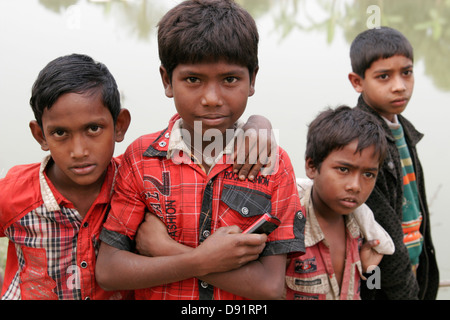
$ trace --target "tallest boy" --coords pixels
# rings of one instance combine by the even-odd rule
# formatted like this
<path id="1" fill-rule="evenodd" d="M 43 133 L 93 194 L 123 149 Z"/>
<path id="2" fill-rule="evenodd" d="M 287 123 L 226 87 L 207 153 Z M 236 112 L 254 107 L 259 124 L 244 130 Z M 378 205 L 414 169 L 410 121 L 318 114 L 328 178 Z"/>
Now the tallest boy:
<path id="1" fill-rule="evenodd" d="M 232 0 L 189 0 L 183 2 L 168 12 L 159 23 L 158 42 L 161 61 L 161 73 L 166 95 L 173 99 L 180 118 L 172 118 L 167 129 L 140 138 L 127 149 L 118 175 L 116 193 L 112 201 L 110 214 L 104 226 L 96 273 L 100 285 L 108 289 L 143 289 L 136 292 L 137 299 L 270 299 L 281 298 L 283 294 L 287 252 L 304 252 L 303 229 L 306 217 L 302 214 L 292 166 L 288 156 L 280 147 L 277 151 L 275 174 L 265 177 L 258 175 L 253 181 L 236 179 L 229 160 L 235 138 L 230 132 L 238 133 L 240 125 L 239 119 L 245 110 L 248 98 L 254 94 L 255 79 L 258 69 L 258 35 L 255 20 Z M 132 253 L 131 242 L 146 210 L 159 217 L 166 225 L 175 245 L 162 254 L 163 258 L 143 257 Z M 216 259 L 213 255 L 224 256 L 237 249 L 212 250 L 209 259 L 201 261 L 195 258 L 195 251 L 216 240 L 217 245 L 229 238 L 241 239 L 236 243 L 250 243 L 245 249 L 258 248 L 268 239 L 260 258 L 257 253 L 251 261 L 229 271 L 224 264 L 208 269 L 204 268 Z M 270 236 L 240 233 L 265 213 L 270 213 L 281 220 L 280 225 Z M 207 132 L 215 132 L 214 148 L 203 138 Z M 224 240 L 216 239 L 224 230 L 228 233 Z M 164 237 L 155 241 L 156 246 L 163 247 Z"/>
<path id="2" fill-rule="evenodd" d="M 395 253 L 391 256 L 385 256 L 379 265 L 381 270 L 381 290 L 368 290 L 366 286 L 362 286 L 361 295 L 362 299 L 435 299 L 439 283 L 439 274 L 430 229 L 430 217 L 426 196 L 423 170 L 417 153 L 416 146 L 423 136 L 415 128 L 411 122 L 401 115 L 406 108 L 412 95 L 414 86 L 413 61 L 413 49 L 406 37 L 397 30 L 387 27 L 367 30 L 358 35 L 352 43 L 350 53 L 353 72 L 349 73 L 349 79 L 355 90 L 360 94 L 357 107 L 366 112 L 374 115 L 384 129 L 388 145 L 388 153 L 378 176 L 375 188 L 366 203 L 372 210 L 376 219 L 391 236 L 395 244 Z"/>

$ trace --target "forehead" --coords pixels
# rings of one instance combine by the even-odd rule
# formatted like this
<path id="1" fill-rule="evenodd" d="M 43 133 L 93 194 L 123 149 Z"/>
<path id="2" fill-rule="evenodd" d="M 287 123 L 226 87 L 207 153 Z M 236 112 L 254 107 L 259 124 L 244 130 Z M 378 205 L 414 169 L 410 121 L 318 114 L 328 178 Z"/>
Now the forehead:
<path id="1" fill-rule="evenodd" d="M 351 165 L 356 167 L 373 168 L 377 168 L 379 165 L 379 155 L 376 153 L 374 145 L 371 145 L 364 149 L 357 151 L 358 141 L 359 140 L 355 140 L 350 143 L 346 145 L 342 148 L 333 150 L 327 157 L 324 162 L 340 164 L 346 164 Z"/>
<path id="2" fill-rule="evenodd" d="M 382 70 L 394 70 L 399 69 L 401 70 L 407 68 L 412 68 L 413 66 L 413 62 L 411 59 L 401 55 L 397 55 L 387 58 L 378 58 L 380 59 L 374 61 L 368 71 L 376 72 Z"/>
<path id="3" fill-rule="evenodd" d="M 101 94 L 97 93 L 67 93 L 60 96 L 50 108 L 45 108 L 42 117 L 42 122 L 46 125 L 64 125 L 69 126 L 84 123 L 88 123 L 99 119 L 112 120 L 112 116 L 108 108 L 103 103 Z"/>

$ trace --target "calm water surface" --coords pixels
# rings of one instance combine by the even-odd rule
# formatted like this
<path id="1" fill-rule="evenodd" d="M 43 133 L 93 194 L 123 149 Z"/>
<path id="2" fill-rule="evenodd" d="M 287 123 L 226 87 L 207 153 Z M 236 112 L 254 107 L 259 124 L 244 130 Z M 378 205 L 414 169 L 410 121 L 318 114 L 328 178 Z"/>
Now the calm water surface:
<path id="1" fill-rule="evenodd" d="M 450 228 L 450 217 L 447 213 L 450 206 L 449 174 L 446 167 L 450 160 L 450 128 L 448 124 L 450 95 L 450 0 L 428 0 L 364 1 L 360 0 L 240 0 L 241 4 L 249 10 L 256 19 L 260 32 L 260 71 L 257 78 L 256 93 L 250 100 L 244 118 L 252 114 L 260 114 L 269 118 L 278 133 L 278 141 L 290 155 L 298 177 L 304 177 L 304 155 L 307 125 L 323 107 L 344 104 L 354 106 L 358 97 L 346 77 L 351 70 L 348 54 L 351 41 L 356 35 L 377 21 L 373 15 L 377 11 L 366 11 L 371 4 L 380 12 L 380 23 L 399 29 L 409 38 L 415 49 L 415 70 L 416 84 L 413 98 L 404 114 L 426 135 L 418 147 L 426 175 L 426 185 L 432 217 L 432 231 L 443 281 L 450 280 L 450 254 L 446 234 Z M 31 87 L 39 71 L 51 60 L 59 56 L 74 53 L 85 53 L 106 64 L 117 80 L 123 99 L 123 106 L 131 110 L 132 122 L 125 141 L 117 145 L 116 154 L 122 153 L 128 144 L 142 134 L 162 129 L 175 111 L 171 100 L 165 97 L 158 70 L 159 64 L 155 34 L 157 22 L 164 13 L 180 1 L 154 0 L 104 1 L 70 0 L 0 0 L 0 110 L 0 178 L 14 165 L 40 161 L 45 154 L 31 136 L 27 124 L 34 118 L 28 103 Z M 441 288 L 439 299 L 450 299 L 450 289 Z"/>

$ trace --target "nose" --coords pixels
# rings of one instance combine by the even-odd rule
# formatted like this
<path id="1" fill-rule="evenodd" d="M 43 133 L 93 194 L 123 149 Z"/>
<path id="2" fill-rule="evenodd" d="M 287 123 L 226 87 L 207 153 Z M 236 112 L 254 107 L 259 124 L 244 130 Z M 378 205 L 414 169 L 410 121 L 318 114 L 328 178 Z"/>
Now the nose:
<path id="1" fill-rule="evenodd" d="M 349 176 L 346 181 L 346 191 L 354 193 L 359 193 L 361 190 L 361 184 L 359 175 L 355 174 Z"/>
<path id="2" fill-rule="evenodd" d="M 392 90 L 395 92 L 401 92 L 406 90 L 406 86 L 404 80 L 401 76 L 395 76 L 393 80 L 393 85 Z"/>
<path id="3" fill-rule="evenodd" d="M 70 156 L 75 159 L 80 158 L 86 157 L 89 153 L 88 149 L 87 144 L 84 137 L 81 135 L 74 135 L 72 139 L 71 153 Z"/>
<path id="4" fill-rule="evenodd" d="M 223 105 L 223 102 L 221 96 L 221 90 L 220 86 L 214 83 L 213 83 L 206 85 L 202 93 L 202 95 L 201 102 L 203 106 L 215 107 Z"/>

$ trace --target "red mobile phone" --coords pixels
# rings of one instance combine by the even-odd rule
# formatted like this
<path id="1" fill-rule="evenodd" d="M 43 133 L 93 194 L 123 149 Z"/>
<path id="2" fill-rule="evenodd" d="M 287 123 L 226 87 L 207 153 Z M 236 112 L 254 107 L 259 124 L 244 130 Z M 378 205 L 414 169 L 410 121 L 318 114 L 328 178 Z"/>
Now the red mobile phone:
<path id="1" fill-rule="evenodd" d="M 245 233 L 255 233 L 260 234 L 264 233 L 268 235 L 272 232 L 280 225 L 281 221 L 277 218 L 273 216 L 268 213 L 265 213 L 254 223 L 244 231 L 242 232 Z"/>

